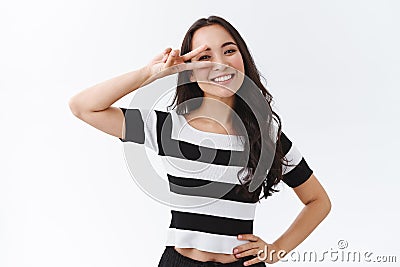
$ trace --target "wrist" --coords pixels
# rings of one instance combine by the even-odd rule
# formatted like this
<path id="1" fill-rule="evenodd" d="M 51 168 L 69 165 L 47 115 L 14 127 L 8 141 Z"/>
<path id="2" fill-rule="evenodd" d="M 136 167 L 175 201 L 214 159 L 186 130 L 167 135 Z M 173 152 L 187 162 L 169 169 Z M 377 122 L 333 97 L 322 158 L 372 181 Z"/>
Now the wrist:
<path id="1" fill-rule="evenodd" d="M 273 242 L 272 244 L 276 252 L 279 253 L 279 257 L 282 258 L 287 254 L 289 253 L 289 250 L 288 250 L 280 244 L 277 242 Z"/>
<path id="2" fill-rule="evenodd" d="M 138 70 L 140 72 L 142 77 L 143 77 L 143 81 L 144 81 L 151 77 L 152 75 L 151 70 L 149 65 L 146 65 L 142 67 Z"/>

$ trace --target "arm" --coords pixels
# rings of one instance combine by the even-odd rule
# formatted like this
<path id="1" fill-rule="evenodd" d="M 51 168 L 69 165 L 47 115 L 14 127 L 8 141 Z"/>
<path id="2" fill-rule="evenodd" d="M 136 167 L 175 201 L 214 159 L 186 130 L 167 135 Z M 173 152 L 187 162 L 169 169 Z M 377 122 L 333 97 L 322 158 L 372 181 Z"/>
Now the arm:
<path id="1" fill-rule="evenodd" d="M 80 92 L 72 97 L 69 102 L 70 107 L 75 116 L 83 112 L 93 112 L 102 111 L 108 108 L 115 102 L 124 96 L 134 91 L 140 87 L 142 83 L 150 77 L 150 73 L 146 67 L 126 73 L 95 85 Z"/>
<path id="2" fill-rule="evenodd" d="M 310 178 L 302 184 L 294 188 L 293 189 L 299 198 L 305 206 L 290 226 L 273 244 L 280 249 L 284 250 L 287 253 L 295 248 L 308 237 L 311 233 L 329 213 L 331 209 L 331 202 L 326 192 L 313 173 Z"/>
<path id="3" fill-rule="evenodd" d="M 158 55 L 148 64 L 144 67 L 137 70 L 126 73 L 90 87 L 72 97 L 69 101 L 69 106 L 72 112 L 75 116 L 96 128 L 111 135 L 121 138 L 125 138 L 125 124 L 124 115 L 120 109 L 115 107 L 111 107 L 112 104 L 124 96 L 162 76 L 171 74 L 179 69 L 178 67 L 174 68 L 169 68 L 183 63 L 205 50 L 207 47 L 203 45 L 181 56 L 179 54 L 179 50 L 174 50 L 168 48 Z"/>
<path id="4" fill-rule="evenodd" d="M 69 101 L 69 106 L 72 112 L 75 116 L 96 128 L 102 131 L 117 137 L 124 138 L 124 117 L 119 108 L 111 107 L 112 104 L 124 96 L 139 88 L 142 83 L 150 77 L 149 70 L 145 67 L 140 69 L 126 73 L 95 85 L 80 92 L 72 97 Z"/>

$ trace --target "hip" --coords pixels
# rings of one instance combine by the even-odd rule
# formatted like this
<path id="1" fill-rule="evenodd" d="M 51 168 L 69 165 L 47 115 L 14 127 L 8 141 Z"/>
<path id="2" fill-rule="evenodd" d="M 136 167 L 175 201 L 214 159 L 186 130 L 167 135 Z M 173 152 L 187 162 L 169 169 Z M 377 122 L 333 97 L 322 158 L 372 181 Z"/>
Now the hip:
<path id="1" fill-rule="evenodd" d="M 214 266 L 221 267 L 236 267 L 243 266 L 244 262 L 251 259 L 256 256 L 249 256 L 237 259 L 235 257 L 233 262 L 222 262 L 218 260 L 204 260 L 194 259 L 188 256 L 186 256 L 180 253 L 172 246 L 166 246 L 166 247 L 161 257 L 158 267 L 178 267 L 182 266 L 187 267 L 216 267 Z M 266 266 L 264 262 L 261 262 L 250 266 L 254 267 L 264 267 Z"/>

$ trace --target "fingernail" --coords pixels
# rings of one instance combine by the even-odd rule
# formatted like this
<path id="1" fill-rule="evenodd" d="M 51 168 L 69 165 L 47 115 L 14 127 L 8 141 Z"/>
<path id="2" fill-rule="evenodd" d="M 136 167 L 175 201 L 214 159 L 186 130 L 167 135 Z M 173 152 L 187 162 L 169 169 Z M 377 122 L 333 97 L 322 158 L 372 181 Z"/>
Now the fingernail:
<path id="1" fill-rule="evenodd" d="M 234 249 L 234 253 L 237 253 L 238 251 L 238 249 Z"/>
<path id="2" fill-rule="evenodd" d="M 238 238 L 241 239 L 242 237 L 242 235 L 238 235 Z"/>

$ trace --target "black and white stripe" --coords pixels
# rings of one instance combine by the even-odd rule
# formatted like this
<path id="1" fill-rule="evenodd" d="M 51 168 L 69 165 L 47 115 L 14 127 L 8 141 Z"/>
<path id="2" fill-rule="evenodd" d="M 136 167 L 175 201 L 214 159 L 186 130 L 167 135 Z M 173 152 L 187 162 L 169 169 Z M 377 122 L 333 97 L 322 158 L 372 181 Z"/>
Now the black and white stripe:
<path id="1" fill-rule="evenodd" d="M 125 116 L 125 138 L 120 140 L 124 142 L 131 142 L 142 144 L 156 152 L 161 158 L 166 170 L 170 188 L 171 196 L 182 203 L 182 207 L 174 207 L 171 211 L 172 217 L 171 222 L 167 235 L 166 244 L 178 247 L 190 247 L 217 253 L 232 253 L 232 248 L 246 242 L 237 240 L 236 235 L 253 232 L 253 223 L 257 202 L 250 200 L 240 193 L 241 185 L 236 173 L 244 167 L 245 160 L 243 140 L 242 136 L 236 136 L 204 132 L 190 126 L 182 115 L 178 115 L 175 110 L 165 112 L 156 110 L 130 109 L 121 108 Z M 283 151 L 291 166 L 283 166 L 283 180 L 289 187 L 295 187 L 306 181 L 311 175 L 312 171 L 298 150 L 292 143 L 286 135 L 282 133 L 281 138 Z M 204 203 L 204 199 L 209 201 L 207 205 L 195 205 L 196 201 Z"/>

